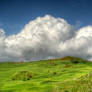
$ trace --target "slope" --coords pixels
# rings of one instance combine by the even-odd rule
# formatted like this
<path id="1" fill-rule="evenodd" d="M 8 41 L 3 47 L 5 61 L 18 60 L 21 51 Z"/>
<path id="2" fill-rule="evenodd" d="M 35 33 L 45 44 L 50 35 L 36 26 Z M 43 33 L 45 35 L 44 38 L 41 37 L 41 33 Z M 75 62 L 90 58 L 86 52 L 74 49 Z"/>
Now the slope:
<path id="1" fill-rule="evenodd" d="M 86 89 L 86 90 L 86 92 L 89 92 L 89 89 L 91 89 L 87 82 L 88 81 L 90 83 L 89 79 L 91 79 L 91 77 L 89 78 L 90 77 L 83 78 L 92 71 L 92 63 L 80 58 L 72 57 L 70 58 L 72 59 L 64 59 L 68 57 L 64 57 L 64 58 L 48 60 L 42 60 L 38 62 L 10 62 L 0 63 L 0 92 L 77 92 L 77 89 L 78 91 L 79 92 L 85 92 L 85 91 L 81 91 L 81 89 L 85 90 L 84 88 L 85 88 L 84 86 L 82 87 L 83 82 L 82 84 L 81 80 L 86 81 L 85 83 L 84 81 L 84 85 L 88 85 Z M 27 74 L 31 75 L 32 76 L 28 79 L 26 78 L 28 78 Z M 81 87 L 79 90 L 78 87 L 80 86 L 78 85 L 82 85 L 79 87 Z M 22 72 L 22 74 L 20 73 Z M 21 76 L 23 77 L 19 77 Z M 13 79 L 14 78 L 16 79 Z"/>

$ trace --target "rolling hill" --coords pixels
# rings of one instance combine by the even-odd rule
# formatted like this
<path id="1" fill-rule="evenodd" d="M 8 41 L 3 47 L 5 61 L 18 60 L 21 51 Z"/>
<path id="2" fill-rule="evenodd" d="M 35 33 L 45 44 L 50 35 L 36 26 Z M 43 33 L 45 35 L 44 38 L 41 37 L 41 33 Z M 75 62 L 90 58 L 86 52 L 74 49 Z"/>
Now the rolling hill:
<path id="1" fill-rule="evenodd" d="M 92 92 L 92 86 L 91 88 L 92 82 L 92 62 L 88 62 L 88 61 L 81 58 L 74 57 L 68 56 L 65 57 L 57 59 L 45 60 L 44 60 L 32 62 L 4 62 L 0 63 L 0 92 Z"/>

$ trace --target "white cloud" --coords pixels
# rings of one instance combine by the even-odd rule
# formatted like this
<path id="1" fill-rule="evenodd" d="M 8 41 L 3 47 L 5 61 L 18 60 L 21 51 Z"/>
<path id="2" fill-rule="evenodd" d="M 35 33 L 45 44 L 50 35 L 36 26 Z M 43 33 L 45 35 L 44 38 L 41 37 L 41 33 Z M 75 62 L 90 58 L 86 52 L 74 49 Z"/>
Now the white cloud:
<path id="1" fill-rule="evenodd" d="M 92 26 L 90 26 L 82 28 L 76 32 L 74 31 L 73 27 L 69 24 L 63 19 L 59 18 L 55 18 L 49 15 L 44 16 L 46 17 L 39 17 L 33 21 L 29 22 L 24 28 L 21 32 L 16 35 L 12 35 L 7 37 L 5 37 L 5 34 L 3 30 L 0 30 L 0 61 L 11 61 L 28 60 L 35 60 L 51 58 L 66 56 L 68 55 L 73 56 L 77 56 L 82 57 L 87 59 L 91 59 L 92 55 L 92 46 L 91 42 L 92 38 Z"/>

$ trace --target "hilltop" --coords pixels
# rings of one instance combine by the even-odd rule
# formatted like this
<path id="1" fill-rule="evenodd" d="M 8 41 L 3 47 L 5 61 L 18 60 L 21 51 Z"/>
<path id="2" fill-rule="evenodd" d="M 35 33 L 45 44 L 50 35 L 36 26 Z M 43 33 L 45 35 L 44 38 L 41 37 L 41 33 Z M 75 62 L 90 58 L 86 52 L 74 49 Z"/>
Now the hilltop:
<path id="1" fill-rule="evenodd" d="M 44 60 L 42 60 L 38 62 L 8 62 L 0 63 L 0 92 L 90 92 L 92 83 L 92 62 L 88 62 L 87 60 L 80 58 L 68 56 L 65 57 L 56 59 Z"/>

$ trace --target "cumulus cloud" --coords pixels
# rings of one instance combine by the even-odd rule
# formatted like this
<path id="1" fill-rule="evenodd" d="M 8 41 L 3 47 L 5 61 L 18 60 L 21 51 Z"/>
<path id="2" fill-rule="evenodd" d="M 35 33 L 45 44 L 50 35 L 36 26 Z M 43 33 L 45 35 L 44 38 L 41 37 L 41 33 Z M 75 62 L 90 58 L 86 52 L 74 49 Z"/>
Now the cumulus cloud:
<path id="1" fill-rule="evenodd" d="M 43 59 L 54 58 L 66 56 L 76 56 L 81 57 L 92 60 L 92 45 L 91 41 L 92 39 L 92 26 L 90 26 L 84 27 L 77 31 L 75 31 L 73 26 L 67 23 L 67 21 L 61 18 L 55 18 L 49 15 L 47 15 L 43 17 L 38 17 L 38 18 L 32 21 L 25 25 L 24 29 L 19 33 L 16 35 L 12 35 L 7 37 L 6 38 L 5 33 L 1 28 L 0 31 L 0 61 L 13 61 L 28 60 L 26 61 L 33 60 L 38 60 Z"/>

